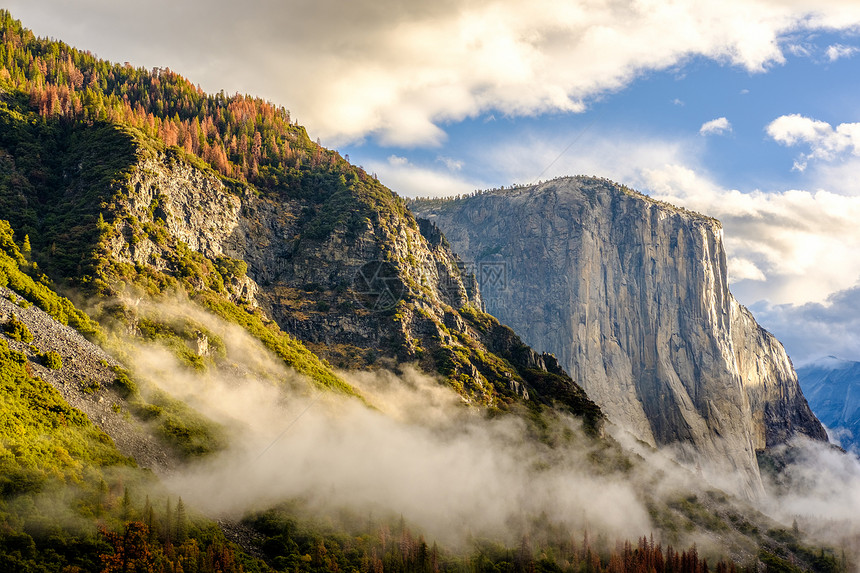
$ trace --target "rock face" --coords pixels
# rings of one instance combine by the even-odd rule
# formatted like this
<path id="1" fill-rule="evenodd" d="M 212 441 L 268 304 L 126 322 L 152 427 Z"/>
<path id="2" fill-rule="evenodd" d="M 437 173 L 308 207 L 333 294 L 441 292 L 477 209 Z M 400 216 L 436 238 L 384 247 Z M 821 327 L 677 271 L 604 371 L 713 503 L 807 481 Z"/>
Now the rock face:
<path id="1" fill-rule="evenodd" d="M 740 488 L 753 495 L 762 487 L 754 450 L 775 445 L 798 433 L 826 440 L 823 429 L 806 404 L 790 362 L 780 343 L 758 326 L 750 314 L 729 293 L 721 225 L 715 220 L 663 204 L 602 179 L 565 178 L 526 188 L 486 192 L 458 200 L 412 202 L 412 210 L 440 227 L 456 252 L 476 268 L 486 310 L 517 331 L 529 345 L 557 355 L 561 364 L 614 421 L 639 438 L 654 445 L 692 444 L 705 460 L 720 460 L 740 478 Z"/>
<path id="2" fill-rule="evenodd" d="M 232 301 L 259 308 L 285 331 L 305 342 L 313 351 L 341 367 L 365 366 L 381 358 L 399 362 L 415 362 L 427 372 L 443 375 L 466 401 L 503 408 L 516 401 L 556 402 L 585 417 L 587 425 L 598 430 L 604 416 L 551 356 L 534 353 L 509 329 L 478 310 L 482 305 L 474 276 L 465 269 L 437 227 L 427 223 L 419 225 L 402 200 L 368 176 L 342 177 L 329 188 L 278 196 L 260 194 L 249 188 L 229 188 L 219 177 L 162 154 L 143 154 L 131 173 L 109 233 L 108 259 L 181 277 L 192 252 L 233 269 L 240 263 L 247 268 L 224 282 Z M 189 279 L 202 283 L 194 288 L 205 288 L 201 273 Z"/>
<path id="3" fill-rule="evenodd" d="M 817 360 L 797 369 L 798 379 L 813 411 L 826 426 L 835 440 L 846 449 L 857 451 L 860 447 L 860 362 L 841 360 L 832 356 Z"/>

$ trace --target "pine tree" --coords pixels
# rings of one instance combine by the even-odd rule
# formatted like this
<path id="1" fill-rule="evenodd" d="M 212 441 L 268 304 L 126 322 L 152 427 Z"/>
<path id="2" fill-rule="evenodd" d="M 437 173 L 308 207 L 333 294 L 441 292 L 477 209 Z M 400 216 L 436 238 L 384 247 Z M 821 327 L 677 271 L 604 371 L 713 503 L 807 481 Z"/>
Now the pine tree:
<path id="1" fill-rule="evenodd" d="M 129 488 L 125 487 L 123 497 L 121 505 L 121 519 L 125 522 L 131 521 L 133 509 L 130 497 Z"/>
<path id="2" fill-rule="evenodd" d="M 176 512 L 175 539 L 176 543 L 180 544 L 184 542 L 187 536 L 187 526 L 188 528 L 186 510 L 181 497 L 177 501 Z"/>

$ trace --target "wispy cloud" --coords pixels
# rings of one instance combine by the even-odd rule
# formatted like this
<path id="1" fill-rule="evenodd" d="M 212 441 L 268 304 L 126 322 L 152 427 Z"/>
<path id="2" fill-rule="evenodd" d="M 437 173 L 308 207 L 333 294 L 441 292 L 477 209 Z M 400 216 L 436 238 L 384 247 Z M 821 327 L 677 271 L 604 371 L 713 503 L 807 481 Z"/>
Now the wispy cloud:
<path id="1" fill-rule="evenodd" d="M 443 164 L 450 171 L 461 171 L 464 165 L 463 161 L 454 159 L 450 157 L 438 156 L 436 161 Z"/>
<path id="2" fill-rule="evenodd" d="M 826 55 L 829 61 L 833 62 L 839 59 L 851 57 L 858 52 L 858 48 L 854 46 L 848 46 L 840 44 L 833 44 L 828 47 L 826 51 Z"/>
<path id="3" fill-rule="evenodd" d="M 459 172 L 463 162 L 450 158 L 439 158 L 430 166 L 415 165 L 406 158 L 395 155 L 390 155 L 385 162 L 371 162 L 366 166 L 367 170 L 377 174 L 386 185 L 403 195 L 411 197 L 428 197 L 445 196 L 468 193 L 488 185 L 484 183 L 472 180 Z"/>
<path id="4" fill-rule="evenodd" d="M 392 154 L 388 158 L 388 164 L 394 167 L 399 167 L 408 166 L 409 162 L 408 158 Z"/>
<path id="5" fill-rule="evenodd" d="M 699 134 L 704 136 L 711 135 L 721 135 L 732 131 L 732 125 L 726 117 L 720 117 L 704 123 L 700 128 Z"/>

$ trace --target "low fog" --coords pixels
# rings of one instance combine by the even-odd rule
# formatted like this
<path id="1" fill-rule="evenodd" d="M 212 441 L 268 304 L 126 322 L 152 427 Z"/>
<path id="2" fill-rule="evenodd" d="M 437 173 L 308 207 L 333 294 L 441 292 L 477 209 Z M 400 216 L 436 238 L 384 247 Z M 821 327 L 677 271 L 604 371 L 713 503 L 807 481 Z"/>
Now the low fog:
<path id="1" fill-rule="evenodd" d="M 670 453 L 657 452 L 609 428 L 635 464 L 628 472 L 598 467 L 590 458 L 599 446 L 585 436 L 577 419 L 561 415 L 550 420 L 553 448 L 538 441 L 525 417 L 514 415 L 489 416 L 465 405 L 459 396 L 440 382 L 407 366 L 397 374 L 387 371 L 338 373 L 361 393 L 366 402 L 319 389 L 287 367 L 241 328 L 228 324 L 187 303 L 140 307 L 138 312 L 188 317 L 224 340 L 227 358 L 202 374 L 182 367 L 168 351 L 154 344 L 138 344 L 130 354 L 136 375 L 159 386 L 224 426 L 230 438 L 227 449 L 162 477 L 170 490 L 212 517 L 240 519 L 250 511 L 263 510 L 285 500 L 299 499 L 319 512 L 347 509 L 359 515 L 396 515 L 422 530 L 428 538 L 455 548 L 471 537 L 490 537 L 516 544 L 536 517 L 562 525 L 574 533 L 587 530 L 615 539 L 632 539 L 653 533 L 660 538 L 645 506 L 646 497 L 669 499 L 690 491 L 712 489 L 731 482 L 731 478 L 697 468 L 682 468 Z M 800 440 L 793 445 L 782 484 L 766 483 L 768 495 L 754 503 L 759 510 L 789 528 L 795 519 L 802 531 L 820 540 L 851 550 L 860 528 L 860 461 L 829 446 Z M 693 531 L 684 541 L 713 545 Z"/>
<path id="2" fill-rule="evenodd" d="M 824 444 L 801 437 L 776 450 L 776 457 L 786 460 L 784 469 L 776 479 L 767 479 L 766 484 L 769 495 L 762 503 L 764 512 L 785 523 L 792 524 L 796 522 L 799 528 L 813 540 L 829 544 L 838 550 L 843 549 L 857 561 L 860 551 L 860 461 L 855 453 L 847 453 L 832 444 Z"/>
<path id="3" fill-rule="evenodd" d="M 522 417 L 505 414 L 489 420 L 481 411 L 465 406 L 457 394 L 408 366 L 399 376 L 387 371 L 339 374 L 358 389 L 371 408 L 358 399 L 318 390 L 278 361 L 244 331 L 187 306 L 158 308 L 158 312 L 189 317 L 224 339 L 228 351 L 225 366 L 200 374 L 182 367 L 168 351 L 155 345 L 138 346 L 132 354 L 135 372 L 228 428 L 229 449 L 164 478 L 169 488 L 193 505 L 213 515 L 238 519 L 251 510 L 264 509 L 286 499 L 300 498 L 322 509 L 348 508 L 358 512 L 401 515 L 432 538 L 453 545 L 469 536 L 490 536 L 516 542 L 532 518 L 541 516 L 580 532 L 587 527 L 616 537 L 635 538 L 653 530 L 646 510 L 638 501 L 633 487 L 613 477 L 590 475 L 588 457 L 590 445 L 576 419 L 559 417 L 551 431 L 559 433 L 565 445 L 553 449 L 536 442 Z"/>

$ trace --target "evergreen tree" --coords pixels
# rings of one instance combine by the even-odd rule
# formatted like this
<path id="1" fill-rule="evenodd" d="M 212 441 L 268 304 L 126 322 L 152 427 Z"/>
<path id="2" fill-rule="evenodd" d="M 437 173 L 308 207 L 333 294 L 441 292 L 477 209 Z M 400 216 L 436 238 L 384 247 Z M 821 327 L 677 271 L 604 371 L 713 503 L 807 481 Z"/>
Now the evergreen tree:
<path id="1" fill-rule="evenodd" d="M 180 496 L 177 503 L 176 511 L 175 540 L 177 544 L 181 544 L 186 540 L 188 531 L 187 530 L 188 526 L 185 506 Z"/>

